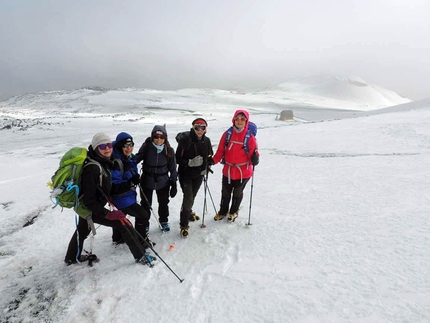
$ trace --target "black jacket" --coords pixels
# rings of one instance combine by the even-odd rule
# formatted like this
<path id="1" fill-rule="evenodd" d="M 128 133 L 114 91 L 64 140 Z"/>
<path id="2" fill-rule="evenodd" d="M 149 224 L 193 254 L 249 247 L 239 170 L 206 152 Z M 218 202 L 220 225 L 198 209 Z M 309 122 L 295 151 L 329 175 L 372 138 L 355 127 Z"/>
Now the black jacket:
<path id="1" fill-rule="evenodd" d="M 90 144 L 88 151 L 88 157 L 98 162 L 102 168 L 102 183 L 100 183 L 100 167 L 96 164 L 91 164 L 84 167 L 81 176 L 81 187 L 83 195 L 82 201 L 87 208 L 91 211 L 93 215 L 104 217 L 107 211 L 104 207 L 107 202 L 106 196 L 109 196 L 109 192 L 111 191 L 112 182 L 111 171 L 110 173 L 111 160 L 107 160 L 98 155 L 92 148 Z M 88 158 L 85 163 L 89 162 Z"/>
<path id="2" fill-rule="evenodd" d="M 154 190 L 162 189 L 169 185 L 176 182 L 177 178 L 177 168 L 174 149 L 170 145 L 166 139 L 163 151 L 159 153 L 152 143 L 152 138 L 148 137 L 142 145 L 135 157 L 136 164 L 142 161 L 142 167 L 141 184 L 143 188 Z"/>
<path id="3" fill-rule="evenodd" d="M 211 142 L 209 138 L 204 135 L 199 140 L 193 129 L 191 129 L 189 135 L 184 137 L 179 141 L 176 153 L 176 161 L 179 166 L 178 171 L 179 177 L 186 178 L 197 178 L 198 176 L 202 176 L 202 171 L 206 170 L 207 166 L 207 161 L 208 157 L 213 155 L 213 151 Z M 203 157 L 203 164 L 198 167 L 188 167 L 188 161 L 199 155 Z"/>

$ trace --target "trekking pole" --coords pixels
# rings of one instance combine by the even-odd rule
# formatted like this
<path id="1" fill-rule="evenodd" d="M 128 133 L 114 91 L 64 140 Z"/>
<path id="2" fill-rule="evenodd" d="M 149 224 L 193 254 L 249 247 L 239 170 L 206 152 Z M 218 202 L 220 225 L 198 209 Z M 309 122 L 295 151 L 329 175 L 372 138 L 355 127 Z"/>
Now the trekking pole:
<path id="1" fill-rule="evenodd" d="M 202 216 L 202 223 L 200 226 L 201 228 L 205 228 L 207 226 L 204 224 L 205 214 L 207 211 L 207 191 L 208 185 L 207 187 L 208 172 L 208 168 L 206 168 L 206 172 L 204 178 L 203 177 L 204 183 L 204 202 Z"/>
<path id="2" fill-rule="evenodd" d="M 131 229 L 135 231 L 133 232 L 137 234 L 137 235 L 151 250 L 163 263 L 175 276 L 180 282 L 181 284 L 184 280 L 185 279 L 181 279 L 171 268 L 164 260 L 155 250 L 151 244 L 147 240 L 143 238 L 141 234 L 131 226 Z M 140 243 L 138 243 L 132 233 L 131 232 L 130 235 L 137 244 L 140 245 Z M 128 230 L 130 232 L 130 228 L 126 225 L 125 224 L 126 230 Z M 131 225 L 131 223 L 127 220 L 130 224 Z"/>
<path id="3" fill-rule="evenodd" d="M 217 213 L 216 207 L 213 199 L 212 196 L 209 186 L 207 186 L 207 189 L 212 203 L 215 213 Z"/>
<path id="4" fill-rule="evenodd" d="M 122 219 L 121 221 L 133 240 L 136 245 L 136 246 L 140 247 L 141 252 L 144 253 L 144 251 L 140 242 L 135 240 L 136 239 L 132 232 L 130 232 L 130 228 L 135 231 L 134 232 L 154 253 L 163 263 L 178 279 L 181 283 L 185 280 L 181 279 L 167 264 L 164 260 L 154 249 L 150 242 L 149 242 L 144 238 L 142 236 L 132 225 L 130 221 L 126 218 L 124 220 L 124 223 Z M 106 194 L 101 190 L 108 203 L 112 208 L 117 209 L 113 203 L 110 200 Z"/>
<path id="5" fill-rule="evenodd" d="M 252 200 L 253 190 L 253 186 L 255 170 L 255 166 L 253 164 L 253 173 L 251 181 L 251 189 L 250 198 L 249 213 L 249 217 L 247 225 L 252 225 L 251 221 L 250 223 L 251 214 Z"/>
<path id="6" fill-rule="evenodd" d="M 156 220 L 158 224 L 159 228 L 160 228 L 163 234 L 162 235 L 166 240 L 169 245 L 169 250 L 173 250 L 174 248 L 174 244 L 171 244 L 166 235 L 167 233 L 163 230 L 162 229 L 161 223 L 159 221 L 157 216 L 156 216 L 154 211 L 151 205 L 150 204 L 148 199 L 144 193 L 142 188 L 140 184 L 138 184 L 141 196 L 143 196 L 151 212 L 151 213 Z"/>

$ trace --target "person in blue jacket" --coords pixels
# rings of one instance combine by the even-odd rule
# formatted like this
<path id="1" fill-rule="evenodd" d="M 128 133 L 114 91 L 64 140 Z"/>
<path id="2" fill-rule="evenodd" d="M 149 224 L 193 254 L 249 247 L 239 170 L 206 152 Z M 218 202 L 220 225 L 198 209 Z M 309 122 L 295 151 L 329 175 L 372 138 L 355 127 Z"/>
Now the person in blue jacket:
<path id="1" fill-rule="evenodd" d="M 168 221 L 169 215 L 169 197 L 174 198 L 177 193 L 177 168 L 174 149 L 170 146 L 167 135 L 166 128 L 160 125 L 155 125 L 151 133 L 151 136 L 146 139 L 136 155 L 136 163 L 142 162 L 142 175 L 140 180 L 141 188 L 141 204 L 146 208 L 148 212 L 151 210 L 153 190 L 156 192 L 158 203 L 158 213 L 161 230 L 165 232 L 170 231 L 170 225 Z"/>
<path id="2" fill-rule="evenodd" d="M 112 186 L 111 190 L 112 202 L 119 210 L 128 215 L 135 217 L 135 229 L 146 241 L 152 243 L 148 238 L 146 228 L 149 228 L 149 214 L 147 210 L 137 202 L 137 195 L 136 188 L 140 181 L 140 177 L 138 171 L 136 162 L 133 153 L 134 144 L 132 136 L 125 132 L 121 132 L 117 136 L 113 146 L 113 164 L 111 172 L 112 176 Z M 122 234 L 119 230 L 113 229 L 112 239 L 114 244 L 119 244 L 124 242 Z"/>

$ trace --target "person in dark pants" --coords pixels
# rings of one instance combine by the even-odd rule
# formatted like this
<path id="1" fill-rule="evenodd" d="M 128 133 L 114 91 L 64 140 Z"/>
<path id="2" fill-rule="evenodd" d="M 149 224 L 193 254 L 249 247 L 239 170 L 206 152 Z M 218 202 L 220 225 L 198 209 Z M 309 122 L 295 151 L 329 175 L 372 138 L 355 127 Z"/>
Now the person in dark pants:
<path id="1" fill-rule="evenodd" d="M 239 210 L 243 197 L 243 192 L 246 185 L 253 174 L 253 167 L 259 163 L 259 156 L 257 142 L 255 136 L 251 136 L 248 141 L 248 154 L 244 148 L 244 143 L 248 128 L 249 113 L 245 110 L 237 110 L 234 114 L 232 120 L 232 134 L 227 145 L 226 143 L 227 131 L 223 133 L 219 143 L 217 151 L 214 156 L 207 162 L 211 165 L 221 162 L 224 163 L 223 170 L 221 198 L 220 209 L 213 219 L 218 222 L 226 217 L 230 222 L 234 222 L 238 215 Z"/>
<path id="2" fill-rule="evenodd" d="M 192 123 L 192 127 L 188 135 L 179 140 L 176 155 L 176 159 L 179 166 L 178 171 L 179 180 L 183 194 L 183 198 L 180 216 L 180 235 L 186 238 L 189 234 L 189 221 L 194 221 L 199 219 L 192 210 L 195 198 L 200 188 L 208 167 L 207 160 L 213 153 L 211 142 L 209 138 L 205 136 L 207 129 L 207 122 L 202 118 L 197 118 Z"/>
<path id="3" fill-rule="evenodd" d="M 149 213 L 144 207 L 137 203 L 137 195 L 136 188 L 140 181 L 140 177 L 138 171 L 136 162 L 133 154 L 134 144 L 132 136 L 125 132 L 121 132 L 117 136 L 113 146 L 113 154 L 114 160 L 111 172 L 112 174 L 112 190 L 111 188 L 112 201 L 116 208 L 122 211 L 126 214 L 135 217 L 135 229 L 143 239 L 152 244 L 147 235 L 146 228 L 149 228 Z M 114 244 L 119 244 L 124 243 L 123 236 L 119 230 L 113 229 L 112 239 Z"/>
<path id="4" fill-rule="evenodd" d="M 142 174 L 140 179 L 141 189 L 141 204 L 149 213 L 151 209 L 153 190 L 157 193 L 159 222 L 161 226 L 161 230 L 165 232 L 170 231 L 169 216 L 169 197 L 174 198 L 177 193 L 177 175 L 175 155 L 174 150 L 169 143 L 165 127 L 160 125 L 155 125 L 151 133 L 151 136 L 146 139 L 136 155 L 136 163 L 142 162 Z"/>
<path id="5" fill-rule="evenodd" d="M 81 254 L 83 250 L 84 241 L 91 231 L 88 219 L 95 223 L 114 228 L 120 231 L 136 262 L 147 264 L 155 260 L 139 242 L 136 233 L 130 223 L 126 218 L 123 212 L 117 210 L 111 211 L 104 207 L 108 201 L 109 193 L 111 189 L 111 174 L 110 170 L 112 149 L 112 142 L 108 135 L 104 133 L 98 133 L 93 138 L 88 150 L 86 163 L 89 165 L 84 166 L 81 177 L 81 182 L 82 202 L 91 212 L 86 218 L 80 217 L 75 231 L 69 243 L 64 262 L 68 265 L 82 261 Z"/>

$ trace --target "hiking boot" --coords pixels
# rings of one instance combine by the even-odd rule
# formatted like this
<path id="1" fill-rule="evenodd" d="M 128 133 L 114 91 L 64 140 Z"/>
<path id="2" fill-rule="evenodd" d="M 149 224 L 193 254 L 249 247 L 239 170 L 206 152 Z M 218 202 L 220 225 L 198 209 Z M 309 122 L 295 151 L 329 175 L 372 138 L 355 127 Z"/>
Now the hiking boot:
<path id="1" fill-rule="evenodd" d="M 146 243 L 148 243 L 151 247 L 152 245 L 152 247 L 156 245 L 156 243 L 150 240 L 148 236 L 146 236 L 145 239 Z"/>
<path id="2" fill-rule="evenodd" d="M 92 267 L 93 265 L 93 263 L 98 263 L 100 261 L 98 257 L 94 254 L 89 254 L 86 258 L 88 262 L 88 266 Z"/>
<path id="3" fill-rule="evenodd" d="M 189 217 L 189 221 L 193 222 L 196 221 L 200 220 L 200 218 L 197 214 L 196 216 L 196 213 L 192 211 Z"/>
<path id="4" fill-rule="evenodd" d="M 180 233 L 181 237 L 186 238 L 189 234 L 189 229 L 188 227 L 186 228 L 181 228 Z"/>
<path id="5" fill-rule="evenodd" d="M 223 218 L 227 215 L 225 214 L 223 215 L 218 213 L 214 216 L 214 220 L 217 221 L 219 221 L 223 219 L 225 219 Z"/>
<path id="6" fill-rule="evenodd" d="M 137 260 L 136 259 L 136 263 L 144 264 L 145 265 L 149 265 L 147 266 L 152 267 L 154 266 L 153 261 L 155 261 L 157 260 L 155 256 L 154 258 L 149 252 L 146 252 L 142 257 L 141 259 Z"/>
<path id="7" fill-rule="evenodd" d="M 236 213 L 230 214 L 228 215 L 227 220 L 231 222 L 234 222 L 235 220 L 238 216 L 238 212 L 234 212 Z"/>
<path id="8" fill-rule="evenodd" d="M 73 264 L 82 263 L 88 261 L 88 265 L 91 266 L 92 266 L 93 263 L 96 263 L 100 261 L 100 259 L 94 254 L 88 254 L 86 255 L 80 255 L 78 259 L 69 260 L 65 260 L 66 267 L 67 266 L 69 266 Z"/>
<path id="9" fill-rule="evenodd" d="M 168 222 L 164 222 L 160 223 L 161 227 L 161 231 L 166 232 L 170 231 L 170 226 Z"/>
<path id="10" fill-rule="evenodd" d="M 75 259 L 75 261 L 71 260 L 65 260 L 66 267 L 67 266 L 71 266 L 69 265 L 76 264 L 77 263 Z"/>

